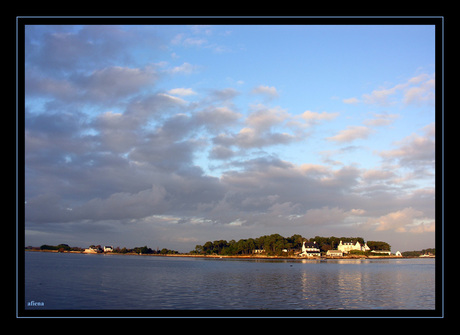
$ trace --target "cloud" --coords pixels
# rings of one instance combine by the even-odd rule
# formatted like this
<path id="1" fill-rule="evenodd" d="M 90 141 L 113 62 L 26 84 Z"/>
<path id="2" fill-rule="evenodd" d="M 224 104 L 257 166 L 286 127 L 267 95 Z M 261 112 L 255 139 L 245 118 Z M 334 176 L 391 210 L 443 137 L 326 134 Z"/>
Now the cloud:
<path id="1" fill-rule="evenodd" d="M 243 149 L 260 148 L 277 145 L 283 145 L 297 141 L 303 138 L 303 134 L 299 129 L 295 123 L 287 122 L 295 118 L 282 108 L 278 107 L 269 108 L 261 104 L 251 106 L 252 112 L 248 115 L 244 121 L 244 127 L 237 132 L 222 133 L 212 139 L 215 144 L 228 147 L 235 146 Z"/>
<path id="2" fill-rule="evenodd" d="M 207 44 L 208 43 L 207 39 L 201 37 L 193 36 L 188 37 L 188 34 L 182 33 L 180 33 L 175 35 L 173 39 L 171 40 L 171 44 L 176 46 L 191 47 L 199 47 Z"/>
<path id="3" fill-rule="evenodd" d="M 308 111 L 308 110 L 299 116 L 309 125 L 317 124 L 320 121 L 325 121 L 323 120 L 329 121 L 335 119 L 339 114 L 340 113 L 335 113 L 321 112 L 323 113 Z"/>
<path id="4" fill-rule="evenodd" d="M 116 25 L 62 26 L 53 30 L 46 26 L 31 26 L 27 27 L 27 35 L 25 47 L 26 67 L 36 69 L 57 75 L 64 73 L 73 73 L 76 69 L 86 71 L 101 67 L 109 67 L 124 64 L 131 60 L 130 51 L 132 47 L 140 43 L 149 51 L 157 50 L 163 46 L 162 41 L 151 27 L 145 26 L 140 31 L 136 29 L 128 30 Z"/>
<path id="5" fill-rule="evenodd" d="M 385 113 L 381 114 L 374 114 L 375 118 L 373 119 L 368 119 L 363 122 L 363 125 L 376 127 L 377 126 L 384 126 L 389 125 L 393 123 L 395 119 L 399 118 L 399 114 L 392 114 Z"/>
<path id="6" fill-rule="evenodd" d="M 191 74 L 195 72 L 199 69 L 199 67 L 195 65 L 193 65 L 187 62 L 184 62 L 184 63 L 178 66 L 173 67 L 173 68 L 168 70 L 169 73 L 174 74 Z"/>
<path id="7" fill-rule="evenodd" d="M 192 90 L 194 89 L 188 88 L 174 88 L 176 89 L 172 89 L 166 92 L 168 93 L 168 94 L 181 96 L 185 96 L 196 95 L 197 93 Z"/>
<path id="8" fill-rule="evenodd" d="M 96 103 L 104 105 L 119 104 L 123 99 L 138 93 L 144 88 L 154 84 L 159 77 L 159 75 L 154 67 L 150 66 L 142 68 L 134 68 L 115 66 L 95 70 L 88 74 L 78 74 L 70 75 L 65 78 L 59 78 L 34 71 L 27 72 L 26 77 L 25 93 L 29 97 L 39 97 L 48 99 L 55 104 L 61 103 L 57 109 L 62 108 L 62 103 L 67 104 L 92 104 Z"/>
<path id="9" fill-rule="evenodd" d="M 365 94 L 363 95 L 363 99 L 364 103 L 369 104 L 374 104 L 382 106 L 387 107 L 394 103 L 394 102 L 390 100 L 390 97 L 394 95 L 398 90 L 402 89 L 406 85 L 397 85 L 393 87 L 388 89 L 384 89 L 374 90 L 369 94 Z"/>
<path id="10" fill-rule="evenodd" d="M 434 105 L 435 91 L 435 80 L 434 75 L 421 74 L 411 78 L 404 82 L 389 88 L 385 88 L 374 90 L 369 94 L 362 94 L 363 102 L 367 104 L 374 104 L 386 107 L 402 102 L 406 105 L 414 104 L 419 106 L 422 104 Z"/>
<path id="11" fill-rule="evenodd" d="M 279 97 L 279 95 L 275 87 L 271 86 L 272 87 L 269 86 L 259 85 L 252 90 L 251 93 L 255 94 L 259 94 L 264 96 L 270 99 L 273 99 Z"/>
<path id="12" fill-rule="evenodd" d="M 384 231 L 389 230 L 400 233 L 407 232 L 417 233 L 430 232 L 434 232 L 435 227 L 434 220 L 427 219 L 423 219 L 423 212 L 410 207 L 386 214 L 377 218 L 370 219 L 364 224 L 370 226 L 377 231 Z"/>
<path id="13" fill-rule="evenodd" d="M 435 148 L 434 127 L 434 123 L 433 123 L 423 128 L 424 135 L 413 134 L 408 136 L 401 141 L 394 143 L 400 147 L 398 149 L 380 151 L 379 155 L 388 161 L 396 160 L 403 166 L 419 170 L 419 169 L 434 168 L 435 158 Z"/>
<path id="14" fill-rule="evenodd" d="M 226 102 L 230 101 L 234 98 L 239 95 L 238 91 L 232 88 L 224 88 L 226 89 L 215 90 L 211 90 L 208 96 L 207 95 L 206 101 L 208 101 L 212 103 L 219 102 Z"/>
<path id="15" fill-rule="evenodd" d="M 390 179 L 396 177 L 396 174 L 392 171 L 381 169 L 370 169 L 363 173 L 362 178 L 366 180 L 367 181 L 381 181 Z"/>
<path id="16" fill-rule="evenodd" d="M 350 98 L 341 100 L 346 104 L 356 104 L 360 102 L 360 100 L 354 97 Z"/>
<path id="17" fill-rule="evenodd" d="M 231 149 L 227 147 L 221 145 L 217 145 L 212 148 L 212 149 L 209 155 L 209 159 L 225 160 L 229 159 L 235 156 L 235 152 Z"/>
<path id="18" fill-rule="evenodd" d="M 219 132 L 224 126 L 228 126 L 236 123 L 242 116 L 242 114 L 236 112 L 227 107 L 209 107 L 196 113 L 195 116 L 198 124 L 203 125 L 212 133 Z"/>
<path id="19" fill-rule="evenodd" d="M 289 116 L 287 112 L 279 107 L 272 108 L 268 108 L 263 105 L 257 105 L 252 107 L 253 111 L 249 115 L 246 120 L 247 124 L 257 130 L 262 131 L 267 130 L 274 126 L 282 124 Z"/>
<path id="20" fill-rule="evenodd" d="M 433 78 L 421 83 L 421 85 L 417 87 L 410 87 L 404 94 L 404 104 L 412 104 L 421 105 L 426 103 L 433 104 L 435 99 L 435 92 L 434 94 L 435 86 L 435 79 Z"/>
<path id="21" fill-rule="evenodd" d="M 318 225 L 320 226 L 337 224 L 343 222 L 346 216 L 344 210 L 337 207 L 331 208 L 324 206 L 325 207 L 307 210 L 305 214 L 302 218 L 302 221 L 309 225 Z"/>
<path id="22" fill-rule="evenodd" d="M 327 140 L 332 141 L 344 143 L 345 142 L 351 142 L 357 139 L 364 139 L 368 137 L 373 131 L 369 128 L 364 126 L 348 126 L 347 129 L 339 131 L 336 135 L 327 138 Z"/>
<path id="23" fill-rule="evenodd" d="M 129 68 L 116 66 L 101 69 L 93 72 L 87 76 L 82 76 L 75 80 L 78 86 L 84 93 L 84 99 L 87 99 L 95 101 L 112 101 L 115 99 L 120 99 L 131 94 L 139 92 L 144 86 L 151 84 L 159 77 L 153 67 L 147 67 L 143 69 L 135 68 Z"/>

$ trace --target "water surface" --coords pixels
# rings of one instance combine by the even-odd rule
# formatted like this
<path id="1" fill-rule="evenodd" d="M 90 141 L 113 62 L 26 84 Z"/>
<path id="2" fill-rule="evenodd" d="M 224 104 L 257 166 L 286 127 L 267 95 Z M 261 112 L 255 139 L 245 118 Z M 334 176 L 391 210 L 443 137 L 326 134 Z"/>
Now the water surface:
<path id="1" fill-rule="evenodd" d="M 369 309 L 435 309 L 435 259 L 397 259 L 333 260 L 322 261 L 308 260 L 253 260 L 111 255 L 94 255 L 62 253 L 25 252 L 25 309 L 55 309 L 138 310 L 245 309 L 263 310 L 268 309 L 282 310 Z M 44 305 L 27 305 L 33 301 Z"/>

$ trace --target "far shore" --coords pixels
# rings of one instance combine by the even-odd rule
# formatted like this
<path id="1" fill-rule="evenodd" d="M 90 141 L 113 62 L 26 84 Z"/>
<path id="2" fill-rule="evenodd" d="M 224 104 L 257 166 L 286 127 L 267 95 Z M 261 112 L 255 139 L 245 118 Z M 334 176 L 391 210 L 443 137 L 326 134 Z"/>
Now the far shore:
<path id="1" fill-rule="evenodd" d="M 330 257 L 332 256 L 312 257 L 284 256 L 254 255 L 208 255 L 186 254 L 149 254 L 127 253 L 115 253 L 111 252 L 93 253 L 86 253 L 83 251 L 61 251 L 61 253 L 73 253 L 93 255 L 122 255 L 141 256 L 164 257 L 187 257 L 198 258 L 221 259 L 227 258 L 234 259 L 276 259 L 299 260 L 324 260 L 331 259 L 329 260 L 352 259 L 392 259 L 415 258 L 421 258 L 417 256 L 396 256 L 392 255 L 388 256 L 382 256 L 352 255 L 338 256 Z M 26 251 L 59 253 L 59 250 L 46 250 L 26 249 Z M 435 258 L 434 255 L 428 258 Z"/>

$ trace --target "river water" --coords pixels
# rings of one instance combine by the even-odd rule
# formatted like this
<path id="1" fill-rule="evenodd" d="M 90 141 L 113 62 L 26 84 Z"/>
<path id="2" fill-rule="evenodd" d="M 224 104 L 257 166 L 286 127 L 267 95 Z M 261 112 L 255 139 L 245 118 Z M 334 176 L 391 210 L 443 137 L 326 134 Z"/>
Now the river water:
<path id="1" fill-rule="evenodd" d="M 252 260 L 112 255 L 96 255 L 61 253 L 25 252 L 25 309 L 90 310 L 247 310 L 352 310 L 435 309 L 435 259 L 375 259 L 353 260 L 349 259 L 320 261 L 310 260 Z"/>

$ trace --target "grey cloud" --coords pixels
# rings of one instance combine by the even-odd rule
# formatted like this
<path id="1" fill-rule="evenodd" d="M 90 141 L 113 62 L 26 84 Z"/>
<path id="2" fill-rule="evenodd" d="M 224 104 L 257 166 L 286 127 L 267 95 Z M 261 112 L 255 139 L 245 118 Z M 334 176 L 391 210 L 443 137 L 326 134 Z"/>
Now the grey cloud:
<path id="1" fill-rule="evenodd" d="M 111 25 L 92 25 L 85 26 L 80 29 L 74 26 L 64 26 L 60 29 L 49 32 L 46 26 L 29 26 L 27 32 L 26 47 L 25 45 L 27 63 L 33 61 L 34 65 L 48 72 L 59 74 L 63 72 L 72 72 L 78 69 L 90 69 L 98 66 L 102 64 L 109 65 L 121 64 L 129 60 L 130 46 L 134 46 L 136 42 L 142 42 L 146 45 L 156 48 L 161 45 L 161 41 L 152 30 L 147 34 L 143 34 L 137 31 L 124 29 L 122 27 Z"/>
<path id="2" fill-rule="evenodd" d="M 40 74 L 35 71 L 31 71 L 26 73 L 25 91 L 27 96 L 35 97 L 35 96 L 48 98 L 50 102 L 56 103 L 61 102 L 67 104 L 71 103 L 80 105 L 97 103 L 105 106 L 118 105 L 126 98 L 139 93 L 143 88 L 152 84 L 158 79 L 158 75 L 155 69 L 150 66 L 143 68 L 133 68 L 115 66 L 111 67 L 106 67 L 88 74 L 79 74 L 70 75 L 64 78 L 53 77 L 48 74 Z"/>
<path id="3" fill-rule="evenodd" d="M 243 126 L 239 131 L 229 131 L 225 133 L 220 133 L 212 139 L 213 143 L 221 148 L 226 147 L 231 150 L 231 147 L 236 147 L 244 150 L 248 149 L 261 148 L 279 145 L 284 145 L 305 139 L 306 135 L 302 129 L 298 127 L 298 123 L 290 122 L 294 117 L 279 107 L 269 108 L 263 105 L 259 104 L 251 107 L 252 111 L 244 121 Z"/>
<path id="4" fill-rule="evenodd" d="M 83 91 L 83 99 L 92 101 L 105 103 L 121 99 L 134 93 L 138 93 L 144 86 L 153 84 L 158 77 L 158 75 L 153 67 L 150 66 L 142 69 L 138 68 L 130 68 L 117 66 L 113 66 L 97 70 L 88 75 L 80 76 L 73 78 L 74 83 Z"/>
<path id="5" fill-rule="evenodd" d="M 209 158 L 219 160 L 226 160 L 231 158 L 235 156 L 235 152 L 229 148 L 221 145 L 218 145 L 213 147 L 209 155 Z"/>
<path id="6" fill-rule="evenodd" d="M 233 111 L 229 108 L 225 107 L 210 107 L 196 113 L 195 117 L 198 124 L 203 125 L 211 132 L 216 132 L 221 130 L 223 126 L 228 126 L 236 123 L 242 116 L 241 114 Z"/>
<path id="7" fill-rule="evenodd" d="M 238 91 L 232 88 L 224 88 L 226 89 L 216 90 L 212 90 L 207 98 L 208 100 L 212 102 L 221 101 L 223 102 L 228 101 L 234 98 L 239 95 Z"/>
<path id="8" fill-rule="evenodd" d="M 396 143 L 397 149 L 382 151 L 378 153 L 386 162 L 396 162 L 401 166 L 410 170 L 412 175 L 409 175 L 409 179 L 432 179 L 434 174 L 435 160 L 435 143 L 434 124 L 430 124 L 422 129 L 423 135 L 413 134 Z"/>

